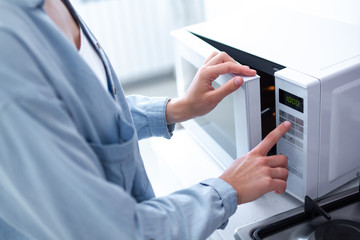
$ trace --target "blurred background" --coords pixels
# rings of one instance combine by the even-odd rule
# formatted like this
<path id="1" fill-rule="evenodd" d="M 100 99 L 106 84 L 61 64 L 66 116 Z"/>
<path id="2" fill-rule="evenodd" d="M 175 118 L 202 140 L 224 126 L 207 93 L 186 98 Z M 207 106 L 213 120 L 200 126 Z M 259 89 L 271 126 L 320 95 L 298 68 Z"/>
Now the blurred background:
<path id="1" fill-rule="evenodd" d="M 356 0 L 227 0 L 215 0 L 72 0 L 78 12 L 87 23 L 106 51 L 127 94 L 136 93 L 151 95 L 164 95 L 172 97 L 176 96 L 175 81 L 173 71 L 174 54 L 172 41 L 170 33 L 174 29 L 227 15 L 239 15 L 246 10 L 268 5 L 276 5 L 287 8 L 291 8 L 353 24 L 360 25 L 360 16 L 357 12 L 360 8 L 360 1 Z"/>

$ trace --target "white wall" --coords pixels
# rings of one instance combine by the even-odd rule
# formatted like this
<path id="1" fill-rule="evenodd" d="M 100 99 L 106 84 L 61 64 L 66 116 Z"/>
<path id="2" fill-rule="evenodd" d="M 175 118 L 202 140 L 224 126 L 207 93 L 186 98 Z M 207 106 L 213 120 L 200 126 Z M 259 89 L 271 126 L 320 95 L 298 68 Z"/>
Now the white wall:
<path id="1" fill-rule="evenodd" d="M 173 42 L 170 35 L 170 31 L 181 27 L 203 21 L 203 8 L 202 1 L 184 0 L 107 0 L 93 1 L 73 0 L 75 7 L 80 15 L 85 21 L 102 45 L 111 61 L 114 68 L 117 73 L 120 80 L 123 83 L 150 78 L 173 72 Z"/>
<path id="2" fill-rule="evenodd" d="M 335 20 L 357 25 L 360 26 L 360 16 L 359 12 L 360 8 L 360 0 L 224 0 L 220 1 L 214 0 L 205 0 L 205 4 L 206 10 L 205 14 L 208 20 L 210 19 L 224 15 L 233 15 L 235 16 L 248 9 L 270 6 L 278 6 L 291 9 L 295 9 L 299 11 L 305 12 L 316 15 Z"/>

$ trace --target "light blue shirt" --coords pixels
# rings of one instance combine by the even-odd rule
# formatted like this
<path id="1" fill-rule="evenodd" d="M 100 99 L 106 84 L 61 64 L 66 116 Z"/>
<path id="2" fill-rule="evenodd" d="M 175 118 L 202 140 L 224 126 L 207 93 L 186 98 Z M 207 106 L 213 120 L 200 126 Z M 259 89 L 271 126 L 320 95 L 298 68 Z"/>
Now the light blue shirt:
<path id="1" fill-rule="evenodd" d="M 87 239 L 205 239 L 217 228 L 225 226 L 228 219 L 235 211 L 237 199 L 235 190 L 227 183 L 217 178 L 211 179 L 161 198 L 155 198 L 143 165 L 138 146 L 138 139 L 154 136 L 171 137 L 173 126 L 166 126 L 165 113 L 167 98 L 152 98 L 133 96 L 126 98 L 112 68 L 101 47 L 96 48 L 103 61 L 107 74 L 110 93 L 106 92 L 77 51 L 43 11 L 43 0 L 0 0 L 0 239 Z M 81 20 L 77 19 L 83 27 L 90 41 L 96 46 L 96 41 Z"/>

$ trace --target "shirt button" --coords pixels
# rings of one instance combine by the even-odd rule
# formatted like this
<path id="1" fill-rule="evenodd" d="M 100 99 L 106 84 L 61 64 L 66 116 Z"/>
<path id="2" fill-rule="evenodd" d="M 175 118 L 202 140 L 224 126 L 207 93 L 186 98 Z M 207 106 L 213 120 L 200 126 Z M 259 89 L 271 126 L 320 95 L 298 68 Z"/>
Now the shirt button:
<path id="1" fill-rule="evenodd" d="M 115 87 L 114 89 L 114 93 L 116 96 L 117 92 L 117 89 Z"/>

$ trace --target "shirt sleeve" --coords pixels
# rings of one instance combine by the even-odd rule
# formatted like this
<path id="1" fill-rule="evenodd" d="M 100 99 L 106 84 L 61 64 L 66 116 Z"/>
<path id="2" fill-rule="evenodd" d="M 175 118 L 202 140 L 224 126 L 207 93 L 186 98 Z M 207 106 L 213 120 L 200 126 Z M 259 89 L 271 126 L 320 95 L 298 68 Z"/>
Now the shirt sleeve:
<path id="1" fill-rule="evenodd" d="M 166 120 L 166 106 L 170 98 L 162 97 L 147 97 L 139 95 L 132 95 L 126 97 L 127 101 L 129 105 L 134 122 L 135 127 L 137 131 L 138 138 L 142 139 L 155 136 L 168 138 L 169 139 L 172 135 L 176 124 L 167 125 Z"/>
<path id="2" fill-rule="evenodd" d="M 236 211 L 236 192 L 226 183 L 219 179 L 211 179 L 161 198 L 156 198 L 138 203 L 120 187 L 106 181 L 101 171 L 97 165 L 96 157 L 83 139 L 76 132 L 67 116 L 63 114 L 60 107 L 53 104 L 48 99 L 45 101 L 8 102 L 0 107 L 0 127 L 1 131 L 0 142 L 1 161 L 0 166 L 0 186 L 1 218 L 16 229 L 22 229 L 23 234 L 32 239 L 175 239 L 205 239 L 217 228 L 224 227 L 229 217 Z"/>

